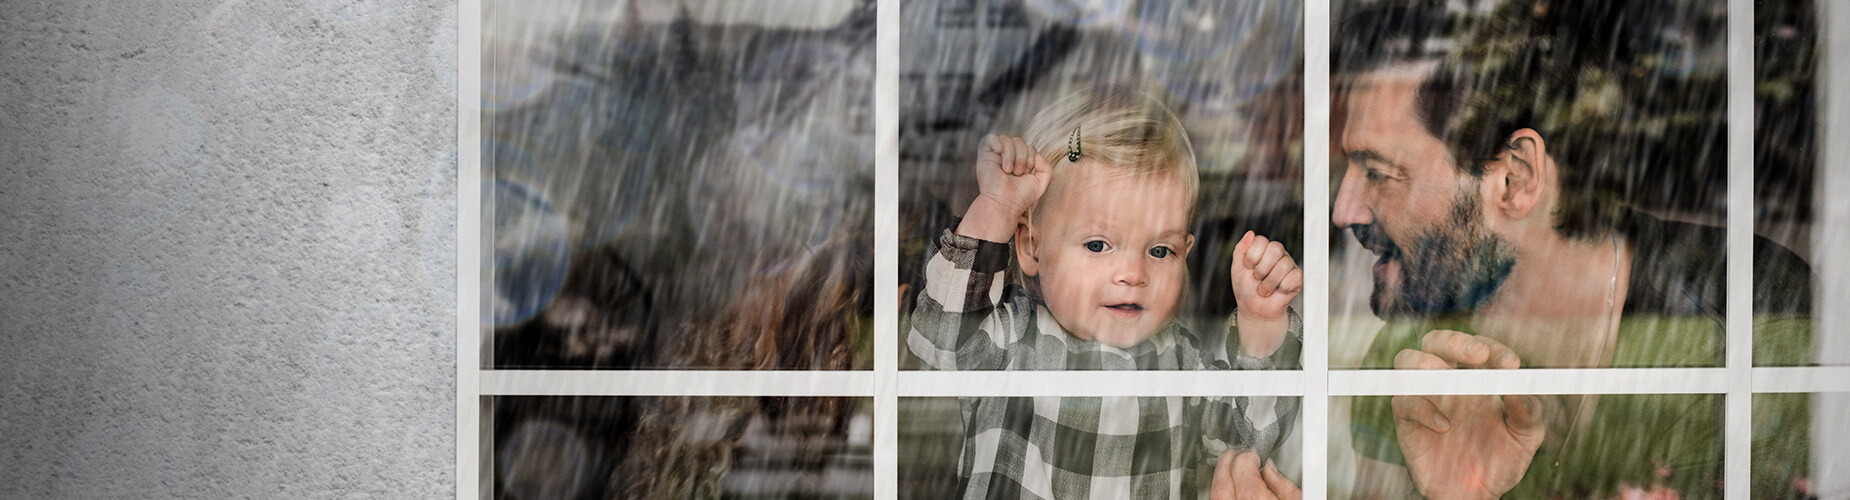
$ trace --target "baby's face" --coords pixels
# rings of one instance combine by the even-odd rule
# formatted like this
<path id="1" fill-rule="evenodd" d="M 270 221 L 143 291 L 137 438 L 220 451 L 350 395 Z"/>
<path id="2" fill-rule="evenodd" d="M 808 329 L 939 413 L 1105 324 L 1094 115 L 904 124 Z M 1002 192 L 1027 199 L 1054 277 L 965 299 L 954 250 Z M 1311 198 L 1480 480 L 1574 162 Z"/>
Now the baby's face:
<path id="1" fill-rule="evenodd" d="M 1034 222 L 1032 252 L 1042 296 L 1056 321 L 1074 336 L 1121 348 L 1132 346 L 1154 335 L 1175 316 L 1185 284 L 1187 271 L 1185 261 L 1194 240 L 1187 227 L 1190 204 L 1180 180 L 1173 174 L 1142 178 L 1132 173 L 1100 166 L 1086 158 L 1060 172 L 1062 189 Z"/>

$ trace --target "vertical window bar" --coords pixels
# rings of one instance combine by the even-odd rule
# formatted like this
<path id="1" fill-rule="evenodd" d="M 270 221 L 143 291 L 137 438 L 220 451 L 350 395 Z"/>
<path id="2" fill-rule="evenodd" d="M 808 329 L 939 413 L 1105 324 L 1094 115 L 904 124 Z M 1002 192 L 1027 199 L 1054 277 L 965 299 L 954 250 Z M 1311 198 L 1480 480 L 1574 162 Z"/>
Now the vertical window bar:
<path id="1" fill-rule="evenodd" d="M 1326 499 L 1328 483 L 1328 447 L 1329 283 L 1330 191 L 1329 187 L 1330 59 L 1330 1 L 1311 0 L 1304 3 L 1304 84 L 1303 183 L 1305 284 L 1303 313 L 1305 334 L 1302 352 L 1305 390 L 1302 403 L 1303 467 L 1302 487 L 1306 498 Z"/>
<path id="2" fill-rule="evenodd" d="M 877 7 L 875 94 L 876 160 L 875 269 L 874 388 L 874 441 L 873 446 L 874 498 L 897 498 L 897 457 L 898 415 L 896 381 L 898 358 L 898 296 L 897 292 L 898 228 L 898 149 L 897 134 L 900 15 L 899 0 L 879 0 Z"/>
<path id="3" fill-rule="evenodd" d="M 481 5 L 479 0 L 461 0 L 458 9 L 457 70 L 458 74 L 457 115 L 458 206 L 456 280 L 457 291 L 456 332 L 456 477 L 457 499 L 483 498 L 481 475 L 482 416 L 485 412 L 479 394 L 479 372 L 481 360 L 478 294 L 481 288 L 479 283 L 481 199 L 480 157 Z"/>
<path id="4" fill-rule="evenodd" d="M 1753 48 L 1754 4 L 1749 0 L 1729 0 L 1727 8 L 1728 71 L 1727 82 L 1727 159 L 1728 175 L 1727 222 L 1726 367 L 1730 374 L 1725 417 L 1725 437 L 1724 497 L 1731 500 L 1745 500 L 1749 497 L 1750 476 L 1752 360 L 1753 344 L 1752 278 L 1753 204 L 1753 118 L 1752 97 L 1754 53 Z"/>

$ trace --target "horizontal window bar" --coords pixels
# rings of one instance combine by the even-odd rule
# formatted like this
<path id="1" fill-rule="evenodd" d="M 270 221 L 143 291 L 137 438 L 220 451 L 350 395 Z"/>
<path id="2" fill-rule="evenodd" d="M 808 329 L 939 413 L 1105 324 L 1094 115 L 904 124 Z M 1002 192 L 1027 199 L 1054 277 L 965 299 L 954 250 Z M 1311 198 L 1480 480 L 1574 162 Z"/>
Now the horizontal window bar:
<path id="1" fill-rule="evenodd" d="M 1644 369 L 1623 368 L 1619 369 L 1533 369 L 1511 370 L 1334 370 L 1330 372 L 1330 396 L 1476 394 L 1567 394 L 1726 393 L 1729 374 L 1726 368 L 1678 368 Z"/>
<path id="2" fill-rule="evenodd" d="M 633 396 L 796 396 L 819 397 L 873 397 L 875 373 L 862 371 L 587 371 L 519 370 L 480 370 L 480 386 L 482 395 Z"/>
<path id="3" fill-rule="evenodd" d="M 1133 372 L 1113 371 L 968 371 L 963 372 L 902 372 L 898 374 L 898 392 L 900 397 L 1007 396 L 1220 396 L 1239 395 L 1262 396 L 1302 396 L 1305 373 L 1297 371 L 1152 371 Z"/>
<path id="4" fill-rule="evenodd" d="M 1304 394 L 1305 371 L 1210 371 L 1130 372 L 1094 371 L 982 371 L 948 372 L 908 371 L 897 373 L 897 395 L 901 397 L 1016 396 L 1199 396 L 1218 395 L 1295 396 Z M 1723 368 L 1672 368 L 1658 369 L 1399 370 L 1330 370 L 1329 395 L 1336 396 L 1419 394 L 1591 394 L 1726 393 L 1729 371 Z M 863 371 L 626 371 L 484 370 L 479 372 L 482 395 L 628 395 L 873 397 L 876 373 Z M 1850 392 L 1850 367 L 1754 368 L 1753 393 Z"/>
<path id="5" fill-rule="evenodd" d="M 1832 366 L 1830 367 L 1778 367 L 1754 368 L 1752 377 L 1753 393 L 1850 392 L 1850 366 Z"/>

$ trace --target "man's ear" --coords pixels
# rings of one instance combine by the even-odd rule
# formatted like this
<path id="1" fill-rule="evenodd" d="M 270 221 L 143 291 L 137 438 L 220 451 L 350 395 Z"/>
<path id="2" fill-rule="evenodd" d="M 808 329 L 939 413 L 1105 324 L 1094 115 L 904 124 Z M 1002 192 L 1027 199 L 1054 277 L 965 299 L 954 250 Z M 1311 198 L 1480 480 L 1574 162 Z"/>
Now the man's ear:
<path id="1" fill-rule="evenodd" d="M 1496 183 L 1490 186 L 1492 195 L 1490 199 L 1498 209 L 1513 218 L 1523 218 L 1533 211 L 1541 200 L 1548 179 L 1552 178 L 1554 165 L 1550 161 L 1545 142 L 1541 135 L 1533 129 L 1525 128 L 1512 133 L 1505 146 L 1506 150 L 1500 157 L 1500 167 L 1488 181 Z"/>
<path id="2" fill-rule="evenodd" d="M 1038 277 L 1038 261 L 1036 249 L 1036 243 L 1029 220 L 1024 216 L 1019 218 L 1014 238 L 1014 247 L 1018 263 L 1024 275 L 1030 277 Z"/>

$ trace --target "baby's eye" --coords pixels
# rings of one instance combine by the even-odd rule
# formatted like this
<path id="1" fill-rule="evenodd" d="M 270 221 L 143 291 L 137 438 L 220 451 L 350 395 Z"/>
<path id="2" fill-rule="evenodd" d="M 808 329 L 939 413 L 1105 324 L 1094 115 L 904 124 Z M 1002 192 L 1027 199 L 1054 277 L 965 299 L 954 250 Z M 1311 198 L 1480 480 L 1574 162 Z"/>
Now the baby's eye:
<path id="1" fill-rule="evenodd" d="M 1093 240 L 1095 241 L 1089 241 L 1084 243 L 1084 247 L 1089 251 L 1096 253 L 1105 252 L 1107 245 L 1102 241 Z"/>
<path id="2" fill-rule="evenodd" d="M 1166 258 L 1171 255 L 1172 251 L 1169 247 L 1153 247 L 1148 251 L 1149 255 L 1155 258 L 1160 259 Z"/>

